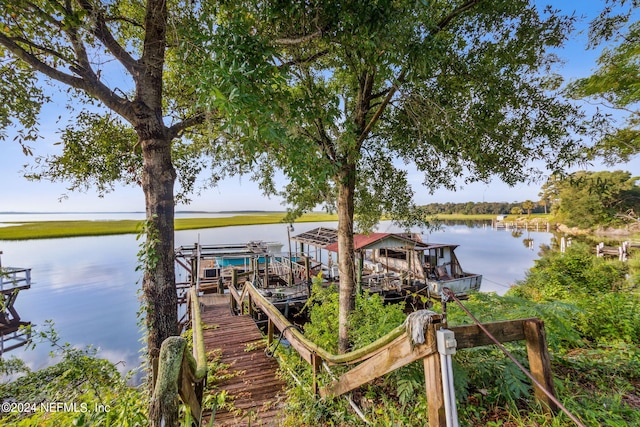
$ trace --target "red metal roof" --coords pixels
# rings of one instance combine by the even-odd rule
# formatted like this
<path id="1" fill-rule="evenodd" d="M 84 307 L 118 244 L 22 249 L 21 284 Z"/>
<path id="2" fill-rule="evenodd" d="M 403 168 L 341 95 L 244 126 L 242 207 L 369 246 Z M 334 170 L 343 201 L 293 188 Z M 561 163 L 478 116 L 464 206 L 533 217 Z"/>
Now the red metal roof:
<path id="1" fill-rule="evenodd" d="M 357 250 L 366 249 L 373 244 L 391 237 L 395 240 L 401 240 L 414 245 L 420 245 L 420 243 L 413 240 L 397 234 L 391 233 L 372 233 L 368 234 L 354 234 L 354 248 L 357 252 Z M 326 250 L 333 252 L 338 252 L 338 244 L 339 243 L 335 242 L 325 247 Z"/>

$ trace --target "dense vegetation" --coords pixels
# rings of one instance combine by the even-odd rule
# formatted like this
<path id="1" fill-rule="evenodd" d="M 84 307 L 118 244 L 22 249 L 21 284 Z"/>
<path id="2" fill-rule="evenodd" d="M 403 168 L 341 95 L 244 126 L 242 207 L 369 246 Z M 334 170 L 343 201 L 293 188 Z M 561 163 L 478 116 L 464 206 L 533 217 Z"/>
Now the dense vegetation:
<path id="1" fill-rule="evenodd" d="M 640 177 L 633 177 L 629 172 L 621 171 L 603 171 L 597 172 L 579 171 L 562 178 L 552 176 L 543 187 L 542 192 L 543 198 L 552 200 L 553 211 L 559 221 L 568 225 L 587 229 L 602 226 L 614 226 L 622 224 L 637 217 L 640 212 L 640 187 L 638 183 Z"/>
<path id="2" fill-rule="evenodd" d="M 132 387 L 127 384 L 129 377 L 123 377 L 115 365 L 108 360 L 97 358 L 95 348 L 78 349 L 67 343 L 62 343 L 55 331 L 52 323 L 48 323 L 43 330 L 37 332 L 34 342 L 44 345 L 51 344 L 52 348 L 51 356 L 60 361 L 54 365 L 34 372 L 18 358 L 0 358 L 0 378 L 17 378 L 12 381 L 0 384 L 0 400 L 3 404 L 3 409 L 0 413 L 0 425 L 25 426 L 117 426 L 128 427 L 147 425 L 146 402 L 146 390 Z"/>

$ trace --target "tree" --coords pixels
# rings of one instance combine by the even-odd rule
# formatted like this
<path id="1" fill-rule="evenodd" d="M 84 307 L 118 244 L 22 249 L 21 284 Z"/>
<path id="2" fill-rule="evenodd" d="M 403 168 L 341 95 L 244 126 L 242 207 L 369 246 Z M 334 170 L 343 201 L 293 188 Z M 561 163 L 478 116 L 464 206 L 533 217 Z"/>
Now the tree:
<path id="1" fill-rule="evenodd" d="M 612 40 L 619 44 L 611 48 L 604 48 L 598 60 L 598 68 L 591 76 L 579 79 L 568 86 L 568 93 L 575 98 L 589 98 L 603 102 L 607 108 L 612 108 L 626 116 L 626 122 L 623 126 L 612 128 L 604 127 L 605 132 L 591 150 L 591 156 L 603 157 L 609 164 L 613 165 L 621 161 L 627 161 L 640 152 L 640 112 L 637 108 L 640 97 L 637 87 L 640 83 L 640 22 L 634 19 L 634 13 L 640 4 L 636 1 L 613 0 L 607 2 L 607 6 L 590 25 L 590 46 L 594 47 Z"/>
<path id="2" fill-rule="evenodd" d="M 287 100 L 267 121 L 282 123 L 282 137 L 275 143 L 231 143 L 229 157 L 238 158 L 238 153 L 247 153 L 267 190 L 277 191 L 270 185 L 276 164 L 290 179 L 283 193 L 296 215 L 322 204 L 337 209 L 339 221 L 340 315 L 339 350 L 348 350 L 348 316 L 353 307 L 357 267 L 354 256 L 354 219 L 363 231 L 372 228 L 384 213 L 407 227 L 424 222 L 422 211 L 412 202 L 413 190 L 409 184 L 408 163 L 423 173 L 428 192 L 442 186 L 453 189 L 461 176 L 468 181 L 488 180 L 495 176 L 512 185 L 535 173 L 528 161 L 542 159 L 554 171 L 574 155 L 576 146 L 567 132 L 574 127 L 577 110 L 557 97 L 542 74 L 555 62 L 546 50 L 560 45 L 572 27 L 572 20 L 550 9 L 540 12 L 526 1 L 507 0 L 438 2 L 388 1 L 372 3 L 326 1 L 307 3 L 268 2 L 237 4 L 234 16 L 243 17 L 251 33 L 263 38 L 276 57 L 274 63 L 286 70 Z"/>
<path id="3" fill-rule="evenodd" d="M 640 178 L 631 176 L 630 172 L 618 171 L 604 171 L 598 172 L 578 171 L 555 183 L 558 190 L 559 203 L 554 209 L 567 225 L 583 228 L 611 225 L 618 223 L 618 215 L 623 214 L 630 210 L 640 211 L 640 186 L 636 185 Z"/>
<path id="4" fill-rule="evenodd" d="M 54 179 L 74 176 L 78 187 L 91 181 L 105 192 L 115 180 L 138 183 L 143 189 L 146 208 L 146 239 L 141 255 L 144 262 L 143 293 L 146 308 L 147 350 L 152 359 L 157 356 L 162 341 L 169 336 L 178 334 L 177 302 L 174 268 L 174 188 L 176 173 L 173 162 L 175 152 L 188 151 L 184 133 L 191 129 L 204 131 L 205 111 L 193 103 L 192 88 L 185 88 L 175 73 L 182 60 L 176 31 L 193 17 L 191 5 L 176 3 L 171 17 L 173 25 L 169 27 L 169 5 L 165 0 L 147 0 L 144 6 L 137 1 L 51 0 L 4 0 L 0 8 L 0 93 L 7 102 L 0 110 L 0 125 L 4 131 L 0 136 L 7 137 L 6 129 L 12 125 L 18 126 L 20 142 L 28 153 L 29 143 L 36 139 L 40 106 L 50 99 L 43 88 L 50 84 L 66 93 L 68 99 L 82 106 L 83 110 L 64 132 L 65 152 L 53 160 L 42 176 Z M 116 78 L 123 74 L 123 82 Z"/>
<path id="5" fill-rule="evenodd" d="M 522 204 L 522 209 L 526 210 L 529 217 L 531 215 L 531 211 L 536 207 L 536 205 L 533 201 L 529 200 L 525 200 Z"/>

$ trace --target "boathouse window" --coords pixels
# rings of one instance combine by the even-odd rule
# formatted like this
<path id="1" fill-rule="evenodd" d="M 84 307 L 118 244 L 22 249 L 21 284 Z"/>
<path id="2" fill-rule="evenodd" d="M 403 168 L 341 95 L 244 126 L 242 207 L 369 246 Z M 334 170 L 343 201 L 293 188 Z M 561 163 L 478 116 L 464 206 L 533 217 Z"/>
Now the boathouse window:
<path id="1" fill-rule="evenodd" d="M 211 278 L 219 276 L 219 273 L 217 268 L 206 268 L 208 269 L 204 269 L 204 277 L 207 278 Z"/>
<path id="2" fill-rule="evenodd" d="M 406 254 L 404 251 L 400 251 L 391 249 L 386 249 L 386 257 L 389 258 L 398 259 L 402 259 L 402 260 L 406 259 Z"/>
<path id="3" fill-rule="evenodd" d="M 440 247 L 441 248 L 437 248 L 438 258 L 444 258 L 444 248 Z"/>

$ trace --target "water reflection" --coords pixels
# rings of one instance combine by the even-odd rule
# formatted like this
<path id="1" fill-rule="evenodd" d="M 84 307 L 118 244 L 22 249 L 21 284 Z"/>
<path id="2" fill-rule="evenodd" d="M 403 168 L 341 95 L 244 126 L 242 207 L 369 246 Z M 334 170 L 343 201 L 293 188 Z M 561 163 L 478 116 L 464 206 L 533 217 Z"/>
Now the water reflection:
<path id="1" fill-rule="evenodd" d="M 99 355 L 115 362 L 124 362 L 123 371 L 139 366 L 139 350 L 143 345 L 137 318 L 139 307 L 138 291 L 141 275 L 136 269 L 138 245 L 135 235 L 121 235 L 25 241 L 0 241 L 0 249 L 4 252 L 2 265 L 32 268 L 33 286 L 21 294 L 16 306 L 22 317 L 31 321 L 37 326 L 43 326 L 46 319 L 52 319 L 62 341 L 81 347 L 89 345 L 99 348 Z M 512 237 L 510 233 L 475 223 L 468 225 L 443 225 L 440 230 L 422 234 L 423 241 L 459 244 L 457 254 L 464 270 L 484 275 L 482 290 L 503 293 L 516 281 L 524 278 L 526 270 L 532 266 L 538 254 L 531 250 L 531 244 L 547 245 L 551 243 L 552 233 L 529 232 L 527 246 Z M 280 241 L 286 246 L 287 224 L 275 224 L 178 231 L 176 235 L 176 246 L 203 243 L 243 243 L 251 240 Z M 38 369 L 52 363 L 48 356 L 50 348 L 42 343 L 33 351 L 15 350 L 11 353 L 24 359 L 30 368 Z M 337 223 L 300 223 L 295 225 L 296 235 L 320 226 L 335 227 Z M 377 230 L 383 232 L 403 231 L 384 221 Z"/>

